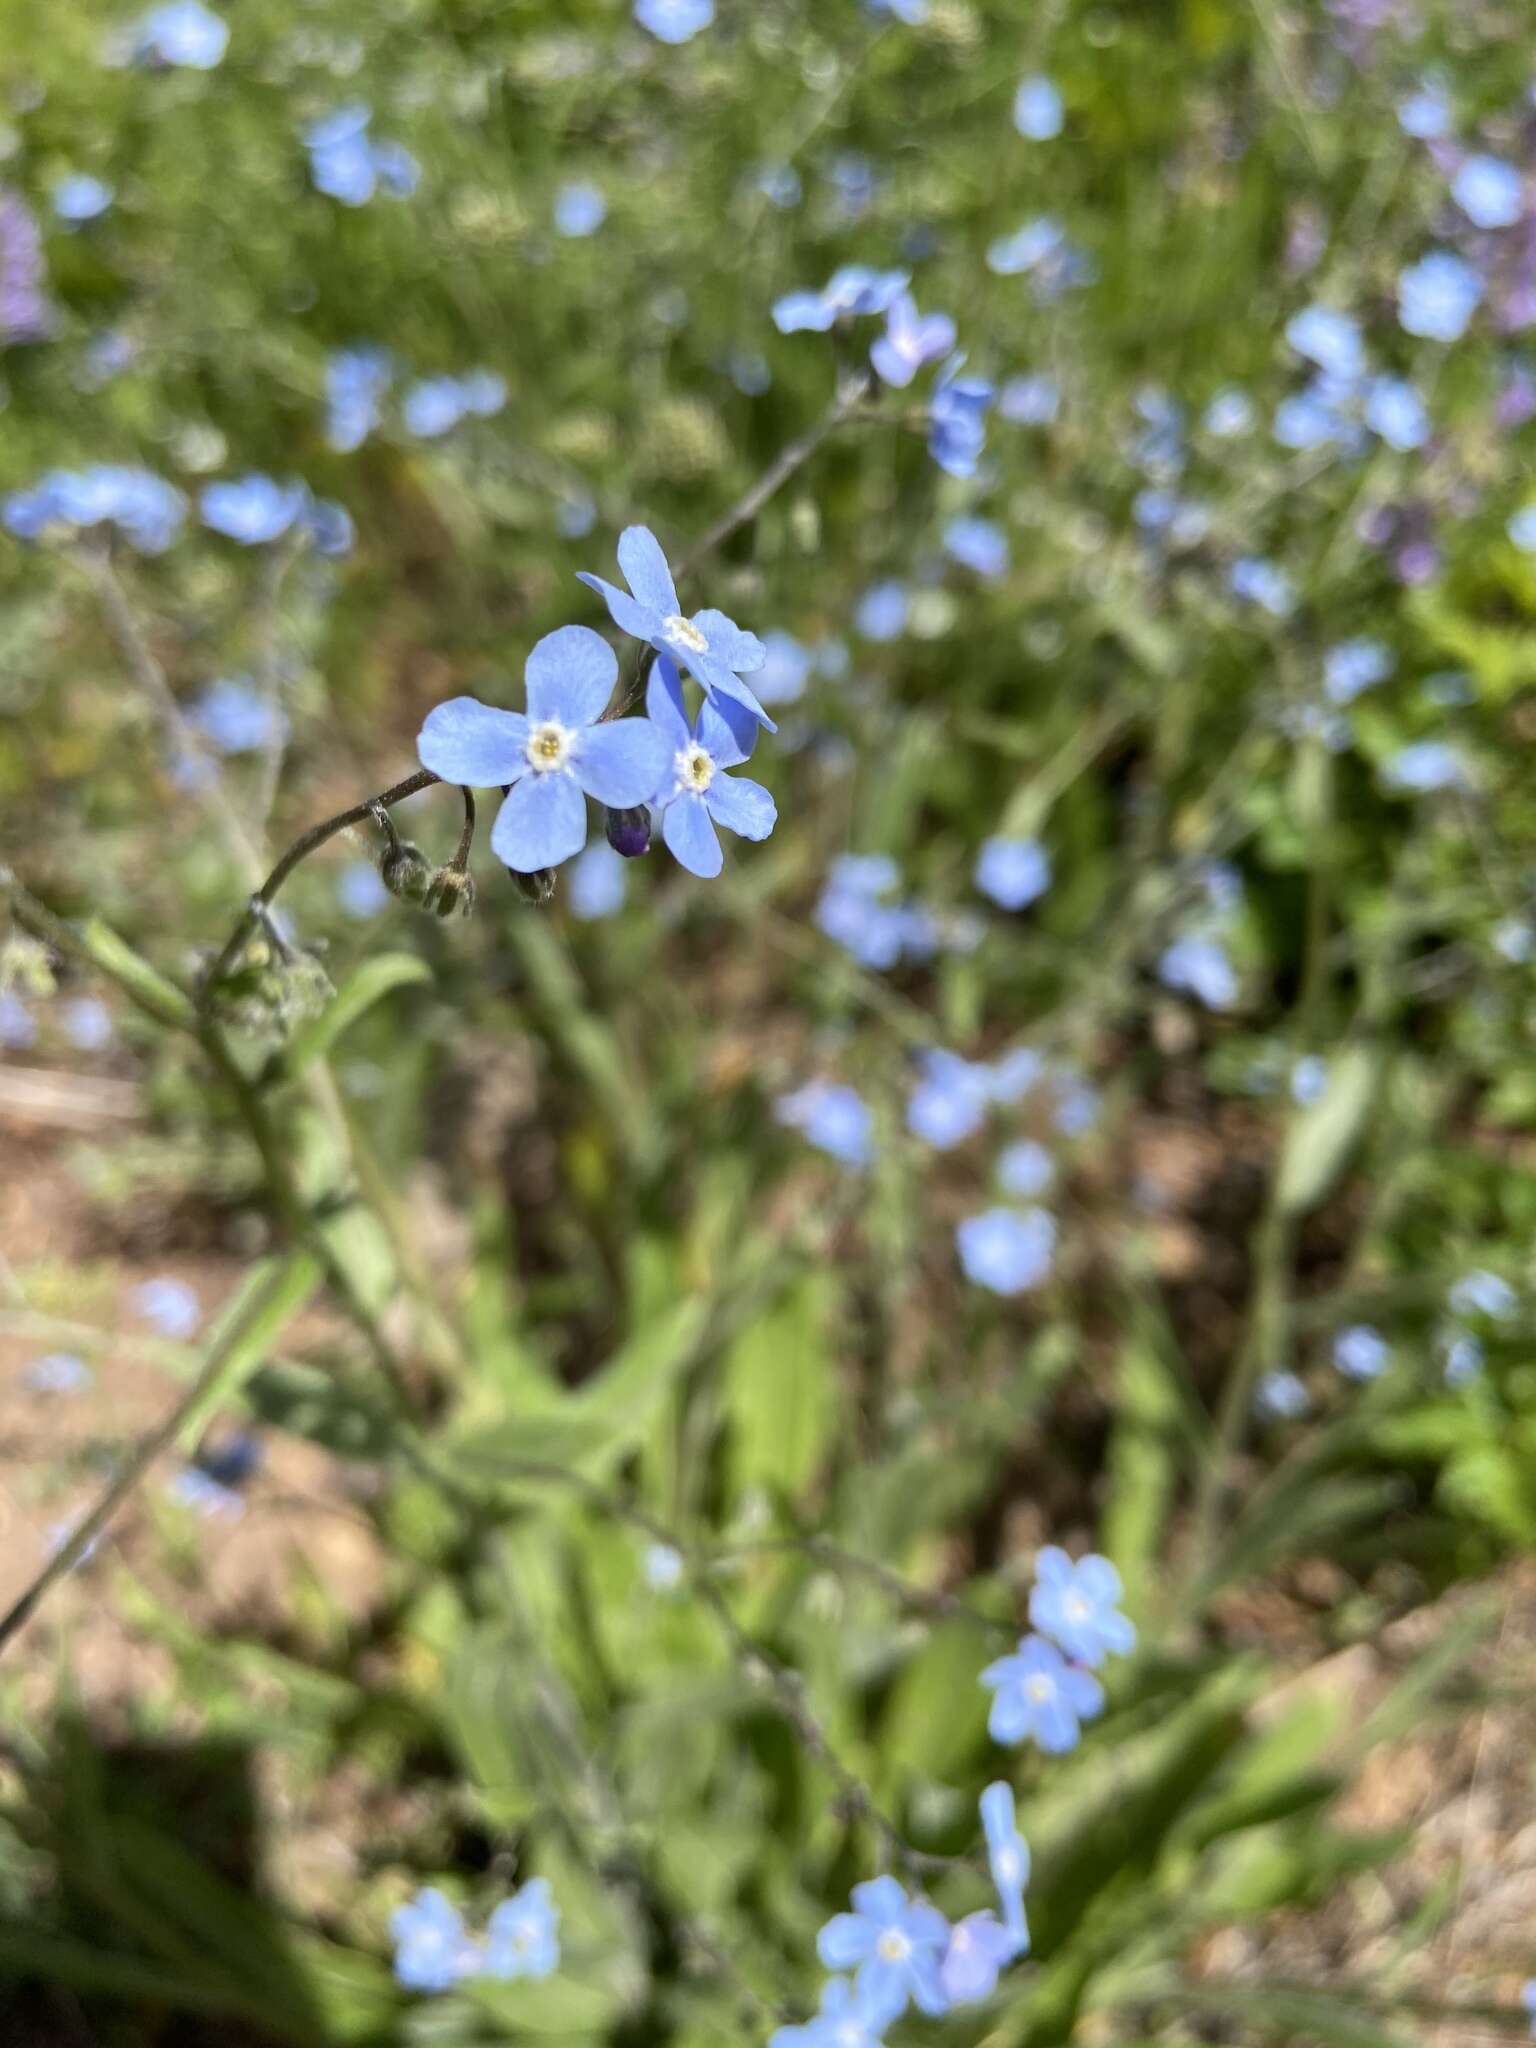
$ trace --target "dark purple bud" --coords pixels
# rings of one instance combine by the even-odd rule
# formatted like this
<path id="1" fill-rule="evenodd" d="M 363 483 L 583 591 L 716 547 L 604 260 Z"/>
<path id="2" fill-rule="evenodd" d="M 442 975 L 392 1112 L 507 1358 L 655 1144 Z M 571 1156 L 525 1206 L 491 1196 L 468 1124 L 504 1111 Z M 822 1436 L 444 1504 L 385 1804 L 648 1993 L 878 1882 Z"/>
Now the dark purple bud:
<path id="1" fill-rule="evenodd" d="M 651 840 L 651 822 L 649 810 L 643 806 L 624 809 L 607 809 L 605 816 L 605 832 L 608 843 L 614 850 L 627 859 L 643 856 L 649 851 Z"/>

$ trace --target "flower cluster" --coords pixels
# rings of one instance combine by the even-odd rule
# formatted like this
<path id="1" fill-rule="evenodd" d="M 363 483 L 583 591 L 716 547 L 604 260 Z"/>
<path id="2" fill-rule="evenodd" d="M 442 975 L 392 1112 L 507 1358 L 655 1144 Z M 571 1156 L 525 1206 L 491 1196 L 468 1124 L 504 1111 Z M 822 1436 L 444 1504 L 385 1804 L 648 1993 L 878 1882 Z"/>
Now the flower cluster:
<path id="1" fill-rule="evenodd" d="M 378 192 L 392 198 L 407 198 L 416 191 L 421 173 L 413 155 L 397 142 L 375 140 L 371 133 L 372 110 L 364 103 L 353 101 L 308 126 L 303 135 L 315 189 L 347 206 L 359 207 L 368 203 Z"/>
<path id="2" fill-rule="evenodd" d="M 508 792 L 491 831 L 492 849 L 509 869 L 528 876 L 551 870 L 581 852 L 588 838 L 587 797 L 608 806 L 610 842 L 622 853 L 638 855 L 648 849 L 652 814 L 673 857 L 693 874 L 712 878 L 724 865 L 717 827 L 754 841 L 768 837 L 777 819 L 773 798 L 759 783 L 728 773 L 749 759 L 760 726 L 775 728 L 745 678 L 764 666 L 764 645 L 716 609 L 684 616 L 665 554 L 650 530 L 635 525 L 622 534 L 617 553 L 628 591 L 586 573 L 580 578 L 601 594 L 616 625 L 653 650 L 645 717 L 614 717 L 608 710 L 618 678 L 618 658 L 600 635 L 585 626 L 563 626 L 537 642 L 525 665 L 526 711 L 518 714 L 460 696 L 430 712 L 417 742 L 421 764 L 443 779 L 471 787 L 500 786 Z M 695 714 L 689 715 L 681 679 L 685 668 L 705 694 Z"/>
<path id="3" fill-rule="evenodd" d="M 1031 1739 L 1047 1754 L 1063 1754 L 1077 1746 L 1083 1722 L 1096 1718 L 1103 1710 L 1105 1694 L 1095 1674 L 1111 1655 L 1126 1655 L 1135 1647 L 1136 1629 L 1119 1610 L 1122 1591 L 1118 1573 L 1108 1559 L 1092 1553 L 1075 1563 L 1057 1546 L 1047 1546 L 1038 1554 L 1036 1582 L 1028 1602 L 1032 1632 L 1021 1638 L 1016 1651 L 988 1665 L 980 1682 L 993 1693 L 988 1728 L 996 1741 L 1011 1744 Z"/>
<path id="4" fill-rule="evenodd" d="M 395 1945 L 394 1971 L 398 1982 L 407 1989 L 429 1994 L 444 1993 L 468 1978 L 483 1977 L 501 1981 L 546 1979 L 560 1966 L 559 1914 L 546 1880 L 535 1877 L 495 1908 L 489 1916 L 484 1937 L 478 1941 L 469 1934 L 462 1915 L 438 1888 L 425 1887 L 392 1915 L 391 1930 Z"/>

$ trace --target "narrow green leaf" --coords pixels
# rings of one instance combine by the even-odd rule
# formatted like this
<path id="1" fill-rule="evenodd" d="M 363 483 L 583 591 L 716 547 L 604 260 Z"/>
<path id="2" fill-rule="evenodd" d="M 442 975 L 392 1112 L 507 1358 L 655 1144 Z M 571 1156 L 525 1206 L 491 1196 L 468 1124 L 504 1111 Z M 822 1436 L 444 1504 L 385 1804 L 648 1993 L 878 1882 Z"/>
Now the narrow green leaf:
<path id="1" fill-rule="evenodd" d="M 1296 1216 L 1307 1213 L 1326 1197 L 1348 1164 L 1384 1079 L 1386 1063 L 1380 1047 L 1357 1043 L 1331 1059 L 1328 1084 L 1322 1096 L 1295 1117 L 1290 1126 L 1278 1174 L 1276 1201 L 1281 1214 Z"/>
<path id="2" fill-rule="evenodd" d="M 370 1009 L 399 987 L 431 981 L 431 970 L 419 956 L 396 952 L 370 956 L 343 982 L 326 1008 L 294 1035 L 287 1052 L 286 1069 L 294 1076 L 328 1053 L 340 1038 Z"/>
<path id="3" fill-rule="evenodd" d="M 840 1398 L 830 1340 L 830 1320 L 837 1292 L 829 1274 L 808 1274 L 776 1306 L 750 1323 L 730 1347 L 723 1366 L 724 1406 L 730 1429 L 730 1467 L 736 1498 L 759 1489 L 794 1500 L 816 1475 L 835 1421 Z"/>
<path id="4" fill-rule="evenodd" d="M 279 1267 L 267 1262 L 253 1268 L 222 1312 L 209 1340 L 216 1349 L 226 1329 L 239 1329 L 216 1376 L 204 1387 L 184 1418 L 177 1440 L 178 1451 L 187 1456 L 195 1447 L 210 1419 L 234 1400 L 320 1285 L 322 1274 L 318 1261 L 306 1251 L 290 1254 Z M 247 1324 L 240 1326 L 259 1296 L 271 1286 L 271 1292 Z"/>

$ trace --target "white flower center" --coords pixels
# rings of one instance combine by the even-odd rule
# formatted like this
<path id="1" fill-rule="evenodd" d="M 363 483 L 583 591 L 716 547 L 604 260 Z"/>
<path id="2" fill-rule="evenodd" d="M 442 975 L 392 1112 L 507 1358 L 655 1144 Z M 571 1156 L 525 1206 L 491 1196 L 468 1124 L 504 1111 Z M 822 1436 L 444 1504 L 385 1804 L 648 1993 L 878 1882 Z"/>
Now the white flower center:
<path id="1" fill-rule="evenodd" d="M 693 653 L 707 651 L 708 643 L 705 634 L 681 615 L 671 615 L 664 622 L 664 630 L 668 639 L 675 645 Z"/>
<path id="2" fill-rule="evenodd" d="M 563 768 L 569 759 L 575 737 L 574 732 L 555 721 L 547 721 L 531 729 L 525 748 L 527 760 L 535 773 L 543 774 Z"/>
<path id="3" fill-rule="evenodd" d="M 897 1929 L 888 1929 L 879 1936 L 876 1946 L 878 1954 L 882 1960 L 891 1963 L 901 1963 L 909 1957 L 911 1945 L 909 1939 Z"/>
<path id="4" fill-rule="evenodd" d="M 709 788 L 715 776 L 715 764 L 710 754 L 696 743 L 680 751 L 674 760 L 679 787 L 683 790 L 701 794 Z"/>
<path id="5" fill-rule="evenodd" d="M 849 2020 L 840 2023 L 836 2030 L 836 2039 L 840 2048 L 866 2048 L 868 2038 L 862 2025 L 857 2020 Z"/>
<path id="6" fill-rule="evenodd" d="M 1028 1699 L 1037 1704 L 1044 1704 L 1049 1702 L 1055 1697 L 1056 1685 L 1052 1678 L 1044 1674 L 1035 1674 L 1026 1681 L 1024 1689 Z"/>
<path id="7" fill-rule="evenodd" d="M 1087 1619 L 1091 1612 L 1091 1604 L 1082 1594 L 1073 1592 L 1063 1599 L 1063 1611 L 1069 1621 L 1080 1622 Z"/>

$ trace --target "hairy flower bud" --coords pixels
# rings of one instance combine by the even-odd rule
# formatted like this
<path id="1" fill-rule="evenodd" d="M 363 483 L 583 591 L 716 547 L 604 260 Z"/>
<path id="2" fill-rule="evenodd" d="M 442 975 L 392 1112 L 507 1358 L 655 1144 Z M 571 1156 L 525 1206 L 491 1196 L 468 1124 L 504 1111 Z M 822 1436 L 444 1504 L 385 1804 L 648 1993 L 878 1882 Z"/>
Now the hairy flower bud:
<path id="1" fill-rule="evenodd" d="M 651 822 L 649 810 L 643 806 L 623 809 L 607 809 L 605 813 L 605 833 L 609 845 L 624 858 L 635 858 L 648 853 L 651 841 Z"/>
<path id="2" fill-rule="evenodd" d="M 512 883 L 517 893 L 524 902 L 535 907 L 543 906 L 553 898 L 556 879 L 554 870 L 546 868 L 526 873 L 515 870 L 509 870 Z"/>
<path id="3" fill-rule="evenodd" d="M 444 919 L 457 915 L 467 917 L 473 912 L 476 896 L 476 885 L 465 869 L 450 865 L 438 869 L 431 879 L 423 900 L 423 908 Z"/>
<path id="4" fill-rule="evenodd" d="M 380 865 L 380 873 L 386 887 L 395 896 L 407 901 L 420 902 L 425 898 L 434 876 L 433 868 L 420 848 L 410 841 L 398 841 L 384 852 Z"/>

